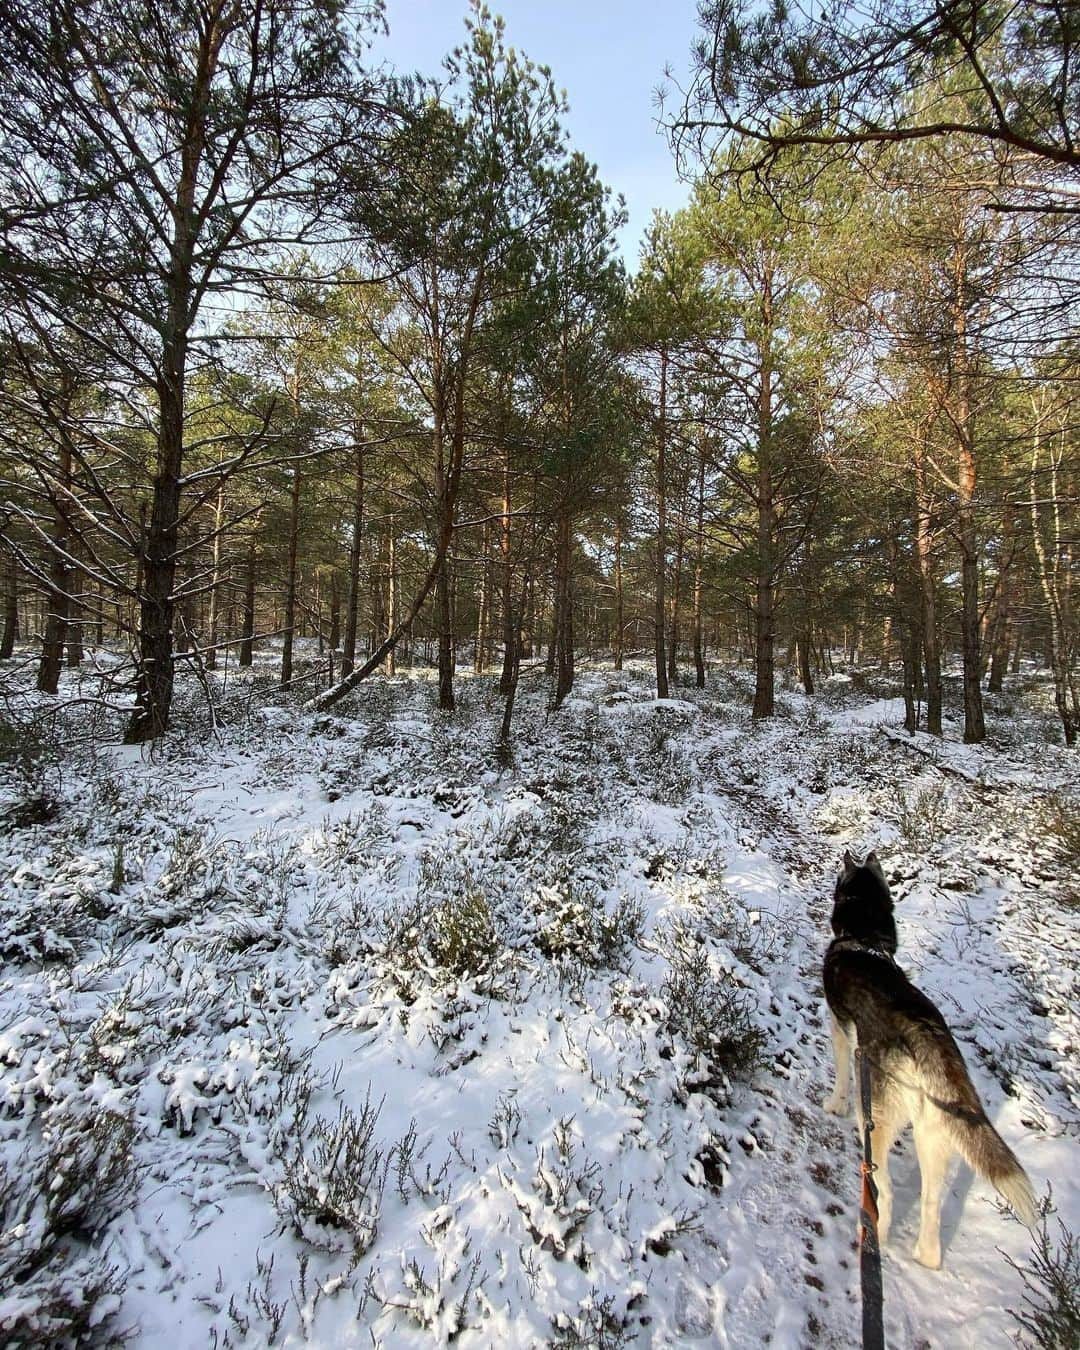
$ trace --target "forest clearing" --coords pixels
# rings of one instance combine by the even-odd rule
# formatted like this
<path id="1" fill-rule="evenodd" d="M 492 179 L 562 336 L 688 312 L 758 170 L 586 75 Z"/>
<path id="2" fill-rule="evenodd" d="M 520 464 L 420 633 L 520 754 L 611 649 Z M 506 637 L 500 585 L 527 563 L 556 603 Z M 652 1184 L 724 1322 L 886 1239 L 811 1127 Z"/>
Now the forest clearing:
<path id="1" fill-rule="evenodd" d="M 832 1071 L 861 1037 L 859 1093 L 891 1135 L 900 1094 L 915 1128 L 891 1153 L 897 1203 L 883 1265 L 885 1342 L 912 1350 L 1080 1345 L 1076 932 L 1080 914 L 1078 285 L 1080 6 L 1044 0 L 620 0 L 505 0 L 506 20 L 472 0 L 8 0 L 0 5 L 0 1041 L 0 1345 L 192 1346 L 881 1347 L 861 1319 L 875 1252 L 855 1239 L 867 1149 Z M 945 1144 L 964 1156 L 945 1171 L 941 1270 L 934 1219 Z M 994 1168 L 954 1141 L 992 1144 Z"/>

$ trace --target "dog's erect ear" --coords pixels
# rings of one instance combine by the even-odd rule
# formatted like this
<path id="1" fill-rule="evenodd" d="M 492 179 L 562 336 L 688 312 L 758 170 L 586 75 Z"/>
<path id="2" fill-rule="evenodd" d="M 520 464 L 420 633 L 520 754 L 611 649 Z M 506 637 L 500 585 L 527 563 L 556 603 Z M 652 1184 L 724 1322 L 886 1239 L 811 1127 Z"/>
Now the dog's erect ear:
<path id="1" fill-rule="evenodd" d="M 875 851 L 871 851 L 865 858 L 864 866 L 871 871 L 880 879 L 884 882 L 885 879 L 883 871 Z"/>
<path id="2" fill-rule="evenodd" d="M 854 873 L 857 866 L 849 851 L 845 850 L 843 857 L 843 869 L 839 880 L 841 885 L 847 881 Z"/>

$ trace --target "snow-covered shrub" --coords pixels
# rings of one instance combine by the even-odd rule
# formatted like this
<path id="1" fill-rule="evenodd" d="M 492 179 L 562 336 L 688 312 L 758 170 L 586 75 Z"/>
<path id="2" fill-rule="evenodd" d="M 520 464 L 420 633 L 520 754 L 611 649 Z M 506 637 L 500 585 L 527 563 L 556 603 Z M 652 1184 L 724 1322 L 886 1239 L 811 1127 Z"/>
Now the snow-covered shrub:
<path id="1" fill-rule="evenodd" d="M 621 1350 L 633 1342 L 628 1322 L 617 1314 L 617 1305 L 613 1295 L 600 1296 L 594 1289 L 589 1298 L 575 1314 L 561 1313 L 552 1319 L 553 1335 L 550 1343 L 554 1350 Z"/>
<path id="2" fill-rule="evenodd" d="M 193 823 L 184 823 L 176 829 L 169 847 L 166 862 L 155 883 L 144 892 L 130 898 L 123 911 L 130 930 L 135 936 L 152 937 L 185 924 L 204 912 L 212 902 L 223 894 L 222 880 L 216 864 L 217 842 L 207 838 L 206 832 Z"/>
<path id="3" fill-rule="evenodd" d="M 355 1263 L 376 1241 L 384 1189 L 392 1153 L 377 1145 L 373 1136 L 382 1105 L 372 1106 L 368 1098 L 358 1115 L 343 1105 L 335 1121 L 320 1117 L 302 1132 L 313 1145 L 310 1152 L 298 1151 L 286 1160 L 283 1177 L 273 1196 L 282 1223 L 314 1246 L 330 1252 L 348 1252 Z"/>
<path id="4" fill-rule="evenodd" d="M 109 1317 L 118 1310 L 122 1283 L 117 1274 L 91 1247 L 117 1212 L 130 1202 L 134 1184 L 131 1121 L 122 1114 L 92 1104 L 79 1111 L 67 1106 L 51 1115 L 44 1128 L 45 1149 L 32 1164 L 0 1181 L 0 1328 L 5 1346 L 78 1345 L 94 1340 Z"/>
<path id="5" fill-rule="evenodd" d="M 386 807 L 376 799 L 364 810 L 350 813 L 335 821 L 329 821 L 324 825 L 321 838 L 316 845 L 316 855 L 324 866 L 343 865 L 349 867 L 368 866 L 384 852 L 389 838 L 389 831 Z"/>
<path id="6" fill-rule="evenodd" d="M 1080 799 L 1065 792 L 1049 793 L 1042 803 L 1038 813 L 1038 824 L 1044 837 L 1065 874 L 1072 877 L 1080 866 Z"/>
<path id="7" fill-rule="evenodd" d="M 690 922 L 678 920 L 668 923 L 657 944 L 667 958 L 669 968 L 661 987 L 668 1032 L 698 1060 L 695 1081 L 709 1089 L 726 1088 L 728 1078 L 749 1076 L 760 1061 L 765 1037 L 751 1016 L 751 993 L 728 971 L 717 968 L 703 934 Z"/>
<path id="8" fill-rule="evenodd" d="M 512 1174 L 500 1172 L 503 1183 L 512 1194 L 532 1240 L 560 1260 L 571 1254 L 582 1270 L 588 1269 L 591 1257 L 582 1232 L 600 1204 L 604 1191 L 599 1164 L 587 1159 L 579 1159 L 574 1134 L 575 1123 L 572 1117 L 559 1118 L 554 1128 L 552 1146 L 538 1146 L 535 1172 L 530 1189 L 525 1189 Z"/>
<path id="9" fill-rule="evenodd" d="M 593 969 L 618 968 L 640 938 L 644 923 L 644 913 L 641 901 L 620 895 L 611 910 L 606 910 L 602 896 L 596 886 L 568 875 L 551 885 L 540 886 L 533 904 L 538 927 L 534 943 L 544 955 L 554 959 L 570 957 Z"/>
<path id="10" fill-rule="evenodd" d="M 949 815 L 949 804 L 945 785 L 941 782 L 933 782 L 920 786 L 913 786 L 910 791 L 899 785 L 894 789 L 894 804 L 899 832 L 906 844 L 913 849 L 926 849 L 941 842 L 946 832 Z"/>
<path id="11" fill-rule="evenodd" d="M 1018 1327 L 1018 1344 L 1033 1350 L 1071 1350 L 1080 1343 L 1080 1239 L 1058 1219 L 1059 1240 L 1056 1245 L 1049 1234 L 1048 1220 L 1045 1216 L 1036 1230 L 1032 1254 L 1028 1262 L 1020 1263 L 1006 1258 L 1023 1279 L 1024 1293 L 1021 1308 L 1007 1310 Z"/>
<path id="12" fill-rule="evenodd" d="M 61 784 L 59 740 L 52 722 L 13 715 L 0 716 L 0 781 L 10 794 L 8 802 L 0 804 L 0 824 L 9 828 L 21 828 L 46 823 L 57 814 Z"/>

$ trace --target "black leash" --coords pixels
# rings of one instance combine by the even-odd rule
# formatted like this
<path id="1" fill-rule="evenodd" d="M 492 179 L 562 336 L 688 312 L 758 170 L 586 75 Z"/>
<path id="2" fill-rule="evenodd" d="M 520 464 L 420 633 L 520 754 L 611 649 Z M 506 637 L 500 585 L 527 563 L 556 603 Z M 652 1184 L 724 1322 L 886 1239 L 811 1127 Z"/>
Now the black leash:
<path id="1" fill-rule="evenodd" d="M 883 1282 L 878 1234 L 877 1188 L 873 1178 L 875 1167 L 872 1155 L 871 1135 L 873 1128 L 870 1071 L 869 1060 L 857 1047 L 855 1053 L 859 1066 L 859 1080 L 863 1121 L 863 1159 L 861 1167 L 862 1183 L 860 1206 L 860 1269 L 862 1290 L 863 1330 L 863 1350 L 885 1350 L 883 1322 Z"/>

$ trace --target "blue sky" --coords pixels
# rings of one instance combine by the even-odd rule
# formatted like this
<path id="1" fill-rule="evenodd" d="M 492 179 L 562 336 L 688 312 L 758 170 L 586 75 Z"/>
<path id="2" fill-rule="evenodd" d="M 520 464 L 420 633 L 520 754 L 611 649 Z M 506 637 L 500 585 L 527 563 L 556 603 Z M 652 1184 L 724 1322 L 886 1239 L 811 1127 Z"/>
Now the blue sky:
<path id="1" fill-rule="evenodd" d="M 603 182 L 625 197 L 630 220 L 622 232 L 621 245 L 628 266 L 635 267 L 640 241 L 654 208 L 676 209 L 687 201 L 687 189 L 678 180 L 666 139 L 657 131 L 654 93 L 668 64 L 680 79 L 688 68 L 690 46 L 696 34 L 696 0 L 489 0 L 490 8 L 506 20 L 506 41 L 536 62 L 550 65 L 556 86 L 565 89 L 571 106 L 566 123 L 574 146 L 597 164 Z M 401 69 L 436 73 L 444 54 L 463 40 L 467 0 L 386 0 L 390 39 L 378 41 L 374 52 Z"/>

